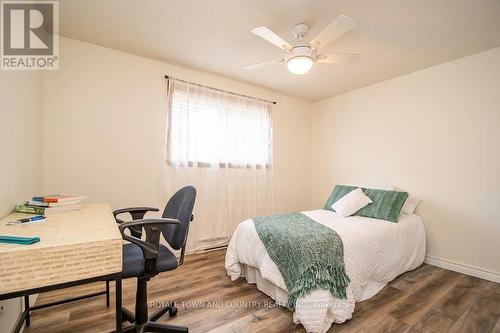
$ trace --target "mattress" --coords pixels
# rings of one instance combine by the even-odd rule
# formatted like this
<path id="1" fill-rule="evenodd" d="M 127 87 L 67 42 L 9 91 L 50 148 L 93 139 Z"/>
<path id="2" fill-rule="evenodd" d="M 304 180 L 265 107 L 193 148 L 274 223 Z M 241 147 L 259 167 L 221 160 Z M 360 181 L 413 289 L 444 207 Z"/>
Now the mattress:
<path id="1" fill-rule="evenodd" d="M 345 218 L 338 216 L 332 211 L 321 209 L 301 212 L 312 219 L 336 231 L 342 239 L 344 247 L 344 259 L 346 271 L 351 280 L 347 290 L 347 299 L 341 300 L 334 297 L 327 290 L 317 290 L 298 299 L 293 317 L 295 323 L 301 323 L 308 332 L 326 332 L 333 322 L 341 323 L 351 318 L 356 303 L 373 297 L 389 282 L 404 272 L 414 269 L 422 264 L 425 254 L 425 230 L 421 219 L 417 214 L 401 215 L 398 224 L 376 219 L 354 216 Z M 234 232 L 226 253 L 225 267 L 232 281 L 245 276 L 249 283 L 256 283 L 258 288 L 271 297 L 279 304 L 286 304 L 288 291 L 279 270 L 269 256 L 255 229 L 253 222 L 250 218 L 242 222 Z"/>

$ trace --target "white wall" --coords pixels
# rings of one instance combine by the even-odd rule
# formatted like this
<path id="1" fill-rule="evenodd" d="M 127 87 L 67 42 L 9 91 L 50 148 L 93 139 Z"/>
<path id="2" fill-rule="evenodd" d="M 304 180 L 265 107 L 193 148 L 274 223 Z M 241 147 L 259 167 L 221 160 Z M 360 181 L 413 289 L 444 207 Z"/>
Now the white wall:
<path id="1" fill-rule="evenodd" d="M 70 39 L 60 38 L 60 70 L 45 73 L 45 163 L 44 184 L 45 192 L 65 192 L 86 194 L 91 202 L 110 202 L 114 208 L 142 205 L 162 206 L 160 170 L 163 164 L 163 145 L 166 109 L 165 74 L 170 76 L 240 93 L 276 101 L 273 111 L 274 135 L 274 175 L 276 206 L 278 211 L 294 211 L 310 208 L 310 154 L 311 128 L 310 103 L 298 100 L 233 80 L 203 72 L 152 60 Z"/>
<path id="2" fill-rule="evenodd" d="M 42 188 L 42 91 L 43 76 L 41 72 L 23 71 L 0 71 L 0 161 L 1 169 L 0 176 L 0 217 L 11 213 L 15 205 L 41 192 Z M 4 305 L 4 311 L 0 312 L 0 332 L 10 332 L 21 311 L 21 302 L 19 298 L 0 302 L 0 306 Z"/>
<path id="3" fill-rule="evenodd" d="M 400 185 L 424 200 L 418 210 L 424 221 L 427 233 L 429 255 L 435 257 L 500 273 L 500 79 L 500 47 L 491 50 L 333 97 L 313 105 L 312 204 L 317 207 L 324 203 L 335 184 L 346 183 Z"/>

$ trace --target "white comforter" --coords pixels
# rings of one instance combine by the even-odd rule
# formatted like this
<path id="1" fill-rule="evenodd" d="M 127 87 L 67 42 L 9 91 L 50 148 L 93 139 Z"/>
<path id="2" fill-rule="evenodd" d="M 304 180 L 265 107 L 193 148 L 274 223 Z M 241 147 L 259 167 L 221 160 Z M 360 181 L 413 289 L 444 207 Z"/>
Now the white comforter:
<path id="1" fill-rule="evenodd" d="M 415 268 L 422 264 L 425 254 L 425 232 L 421 218 L 417 215 L 402 215 L 397 223 L 362 217 L 340 217 L 331 211 L 321 209 L 303 212 L 308 217 L 336 231 L 342 239 L 344 247 L 344 259 L 346 271 L 351 281 L 347 291 L 348 298 L 343 300 L 333 297 L 329 291 L 318 290 L 298 299 L 293 317 L 295 323 L 301 323 L 308 332 L 326 332 L 333 322 L 341 323 L 351 318 L 354 310 L 354 303 L 368 299 L 375 295 L 389 282 L 402 273 Z M 233 281 L 244 275 L 241 264 L 259 268 L 262 277 L 283 290 L 287 290 L 281 273 L 269 256 L 255 229 L 253 222 L 250 218 L 242 222 L 236 229 L 228 246 L 225 261 L 225 268 Z"/>

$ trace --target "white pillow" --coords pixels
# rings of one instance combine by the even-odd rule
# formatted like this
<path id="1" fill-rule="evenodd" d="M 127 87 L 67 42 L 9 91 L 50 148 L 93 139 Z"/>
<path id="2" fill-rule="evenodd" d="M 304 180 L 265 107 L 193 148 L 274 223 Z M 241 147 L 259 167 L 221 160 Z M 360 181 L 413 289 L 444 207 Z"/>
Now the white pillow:
<path id="1" fill-rule="evenodd" d="M 331 206 L 339 216 L 345 217 L 350 216 L 355 213 L 362 208 L 373 202 L 369 197 L 365 195 L 361 188 L 357 188 L 344 196 L 337 201 Z"/>
<path id="2" fill-rule="evenodd" d="M 401 188 L 397 187 L 394 187 L 394 190 L 399 191 L 408 192 L 408 197 L 405 202 L 401 210 L 401 214 L 409 215 L 414 213 L 421 200 L 414 196 L 410 193 Z"/>

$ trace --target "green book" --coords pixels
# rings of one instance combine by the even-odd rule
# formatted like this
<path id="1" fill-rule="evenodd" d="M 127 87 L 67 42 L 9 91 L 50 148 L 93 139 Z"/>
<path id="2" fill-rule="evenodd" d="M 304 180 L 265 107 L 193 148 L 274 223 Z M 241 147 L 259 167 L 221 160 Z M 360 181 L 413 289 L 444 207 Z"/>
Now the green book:
<path id="1" fill-rule="evenodd" d="M 44 214 L 45 210 L 45 208 L 43 207 L 39 207 L 23 205 L 16 205 L 14 210 L 19 213 L 36 214 Z"/>

